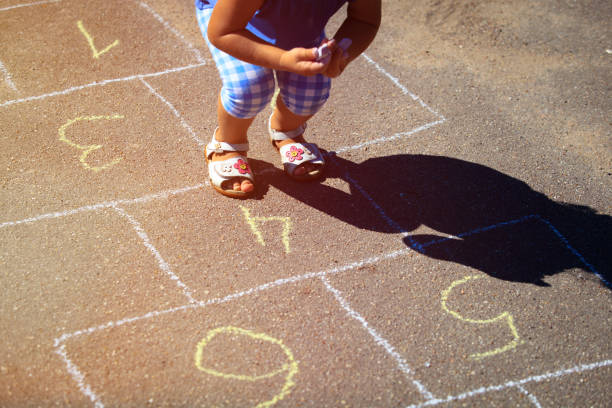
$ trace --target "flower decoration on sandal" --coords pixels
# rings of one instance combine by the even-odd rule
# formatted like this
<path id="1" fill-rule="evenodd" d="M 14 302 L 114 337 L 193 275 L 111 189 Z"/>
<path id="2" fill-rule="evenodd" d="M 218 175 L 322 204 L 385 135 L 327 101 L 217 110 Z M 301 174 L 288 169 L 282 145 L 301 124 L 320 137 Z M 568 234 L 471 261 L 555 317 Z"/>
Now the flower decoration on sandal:
<path id="1" fill-rule="evenodd" d="M 250 169 L 248 163 L 241 159 L 238 159 L 234 165 L 232 166 L 238 170 L 240 174 L 245 174 L 250 173 Z"/>
<path id="2" fill-rule="evenodd" d="M 290 150 L 286 152 L 286 155 L 290 162 L 294 162 L 296 160 L 300 161 L 303 158 L 302 155 L 304 152 L 304 150 L 295 146 L 291 146 Z"/>

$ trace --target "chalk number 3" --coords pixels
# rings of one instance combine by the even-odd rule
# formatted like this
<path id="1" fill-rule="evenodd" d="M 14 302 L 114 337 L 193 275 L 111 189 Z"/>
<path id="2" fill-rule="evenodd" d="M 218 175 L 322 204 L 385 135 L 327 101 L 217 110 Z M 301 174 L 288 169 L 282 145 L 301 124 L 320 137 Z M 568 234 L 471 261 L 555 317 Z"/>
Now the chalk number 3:
<path id="1" fill-rule="evenodd" d="M 116 158 L 100 166 L 92 166 L 87 161 L 89 154 L 103 147 L 104 146 L 95 144 L 91 145 L 81 145 L 72 141 L 66 137 L 66 129 L 80 121 L 118 120 L 125 117 L 122 115 L 111 115 L 109 116 L 91 116 L 79 117 L 69 120 L 58 129 L 59 140 L 67 144 L 72 147 L 82 151 L 79 161 L 84 168 L 96 172 L 106 169 L 115 165 L 120 162 L 122 158 Z"/>

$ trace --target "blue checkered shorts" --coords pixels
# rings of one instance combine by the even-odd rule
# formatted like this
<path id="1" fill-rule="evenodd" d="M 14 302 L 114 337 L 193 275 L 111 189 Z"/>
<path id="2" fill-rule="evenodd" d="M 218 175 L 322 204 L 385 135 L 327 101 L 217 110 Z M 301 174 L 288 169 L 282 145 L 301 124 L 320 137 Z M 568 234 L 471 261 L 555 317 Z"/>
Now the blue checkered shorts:
<path id="1" fill-rule="evenodd" d="M 275 74 L 280 90 L 280 95 L 286 107 L 296 115 L 306 116 L 315 114 L 324 104 L 328 99 L 331 86 L 331 79 L 323 75 L 306 76 L 284 71 L 275 71 L 242 61 L 218 49 L 211 44 L 207 36 L 207 28 L 212 12 L 211 8 L 202 10 L 196 8 L 196 13 L 199 26 L 213 57 L 221 77 L 223 85 L 221 91 L 221 102 L 225 110 L 233 116 L 240 118 L 252 118 L 269 104 L 274 94 L 275 88 Z"/>

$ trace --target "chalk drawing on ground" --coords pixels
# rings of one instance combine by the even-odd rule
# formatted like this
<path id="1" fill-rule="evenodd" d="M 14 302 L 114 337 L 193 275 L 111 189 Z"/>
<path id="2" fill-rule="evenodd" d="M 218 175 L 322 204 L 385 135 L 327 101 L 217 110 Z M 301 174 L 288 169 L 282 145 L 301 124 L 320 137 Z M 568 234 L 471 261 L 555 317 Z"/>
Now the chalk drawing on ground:
<path id="1" fill-rule="evenodd" d="M 42 0 L 44 1 L 40 1 L 28 3 L 17 4 L 1 8 L 0 7 L 0 12 L 15 9 L 17 8 L 28 7 L 36 6 L 48 4 L 61 2 L 63 0 Z"/>
<path id="2" fill-rule="evenodd" d="M 19 91 L 12 79 L 12 77 L 10 73 L 2 62 L 1 60 L 0 62 L 0 74 L 1 74 L 5 84 L 9 88 L 13 91 L 17 93 L 19 92 Z"/>
<path id="3" fill-rule="evenodd" d="M 368 264 L 374 264 L 386 259 L 393 259 L 410 253 L 411 249 L 407 249 L 365 259 L 331 269 L 278 280 L 241 292 L 204 302 L 192 299 L 189 288 L 182 287 L 190 303 L 173 309 L 150 312 L 142 316 L 132 317 L 70 333 L 64 333 L 54 341 L 56 352 L 63 360 L 67 370 L 73 378 L 81 391 L 98 407 L 104 406 L 100 400 L 86 383 L 85 378 L 78 368 L 70 359 L 65 348 L 65 341 L 73 337 L 111 328 L 143 319 L 149 319 L 181 310 L 204 307 L 211 304 L 227 302 L 275 287 L 303 280 L 315 278 L 322 279 L 326 286 L 349 316 L 359 321 L 362 325 L 374 338 L 377 343 L 385 348 L 396 360 L 406 373 L 410 373 L 410 369 L 389 343 L 384 340 L 362 316 L 352 309 L 337 290 L 325 279 L 329 275 L 352 270 Z M 25 223 L 31 223 L 50 218 L 59 218 L 86 211 L 99 211 L 106 208 L 112 208 L 126 218 L 139 235 L 146 247 L 151 242 L 139 223 L 118 205 L 136 204 L 153 200 L 166 199 L 170 196 L 200 189 L 204 185 L 198 185 L 161 192 L 130 200 L 119 200 L 96 204 L 54 213 L 44 214 L 18 221 L 7 221 L 0 224 L 0 229 Z M 521 389 L 524 384 L 596 369 L 612 364 L 612 360 L 606 360 L 595 363 L 582 365 L 506 383 L 496 386 L 482 387 L 472 391 L 443 399 L 437 399 L 422 386 L 421 392 L 427 401 L 419 406 L 436 405 L 440 403 L 461 400 L 478 394 L 510 388 Z M 424 108 L 434 114 L 438 119 L 410 130 L 356 145 L 337 148 L 336 152 L 359 149 L 372 144 L 391 142 L 431 128 L 446 121 L 444 117 L 433 110 L 417 96 L 411 93 L 394 77 L 368 56 L 364 55 L 366 60 L 410 97 Z M 150 74 L 140 74 L 122 78 L 106 80 L 69 88 L 65 90 L 3 102 L 0 107 L 63 95 L 83 89 L 96 86 L 103 86 L 112 82 L 139 80 L 154 94 L 165 101 L 144 79 L 205 65 L 204 59 L 198 56 L 199 63 Z M 585 265 L 591 269 L 590 264 L 576 251 L 572 248 L 564 237 L 547 220 L 542 220 L 556 233 L 559 238 Z M 146 3 L 140 2 L 141 6 L 149 11 L 168 29 L 180 38 L 185 39 L 182 35 L 171 27 L 154 11 Z M 60 0 L 51 0 L 6 7 L 0 10 L 4 11 L 9 9 L 56 2 Z M 196 140 L 200 143 L 189 126 L 171 104 L 166 103 Z M 468 232 L 463 234 L 476 233 L 486 229 L 503 227 L 509 223 L 522 221 L 513 220 L 503 224 L 499 224 Z M 156 257 L 161 266 L 165 262 L 157 250 L 152 245 L 149 249 Z M 187 43 L 188 48 L 198 55 L 197 49 Z M 433 242 L 424 245 L 424 247 L 438 243 Z M 2 71 L 6 80 L 8 76 Z M 168 268 L 167 274 L 173 272 Z M 420 383 L 414 380 L 415 385 Z M 394 220 L 388 219 L 393 224 Z"/>
<path id="4" fill-rule="evenodd" d="M 339 291 L 331 286 L 326 278 L 341 273 L 349 272 L 370 265 L 375 265 L 387 260 L 391 260 L 411 254 L 414 250 L 406 248 L 382 255 L 367 258 L 344 265 L 335 267 L 325 270 L 280 279 L 243 291 L 221 297 L 164 310 L 150 312 L 144 315 L 132 317 L 106 323 L 70 333 L 64 333 L 53 341 L 57 354 L 61 356 L 68 371 L 81 391 L 95 402 L 97 406 L 103 406 L 97 396 L 91 391 L 91 387 L 83 381 L 84 376 L 79 370 L 76 364 L 72 362 L 64 348 L 65 342 L 72 338 L 120 326 L 138 321 L 151 319 L 183 310 L 204 308 L 210 305 L 226 303 L 278 287 L 312 279 L 322 279 L 327 288 L 336 298 L 340 305 L 350 317 L 360 322 L 377 344 L 384 348 L 396 361 L 400 370 L 409 378 L 427 401 L 417 407 L 432 405 L 464 399 L 474 395 L 516 387 L 533 381 L 538 382 L 548 378 L 554 378 L 606 366 L 612 364 L 612 360 L 605 360 L 596 363 L 584 365 L 578 365 L 568 369 L 526 378 L 518 381 L 512 381 L 501 385 L 481 387 L 473 391 L 444 399 L 440 399 L 431 394 L 421 382 L 412 376 L 412 371 L 405 360 L 401 357 L 390 343 L 378 334 L 375 328 L 346 302 Z M 531 219 L 530 217 L 524 217 L 519 219 L 493 225 L 466 232 L 457 236 L 463 236 L 493 229 L 501 228 Z M 445 240 L 428 243 L 427 246 L 434 245 Z"/>
<path id="5" fill-rule="evenodd" d="M 210 330 L 204 338 L 197 344 L 195 356 L 195 365 L 201 371 L 209 375 L 226 379 L 233 379 L 242 381 L 255 382 L 264 379 L 276 377 L 286 372 L 284 383 L 281 390 L 269 400 L 257 404 L 255 408 L 265 408 L 270 407 L 286 397 L 295 385 L 294 377 L 298 372 L 298 364 L 291 350 L 280 340 L 266 334 L 231 326 L 226 326 Z M 286 358 L 286 362 L 278 369 L 265 374 L 255 375 L 228 373 L 223 372 L 207 367 L 202 364 L 202 358 L 206 347 L 216 336 L 222 334 L 228 334 L 236 336 L 244 336 L 252 339 L 270 343 L 280 347 Z"/>
<path id="6" fill-rule="evenodd" d="M 82 152 L 79 158 L 79 162 L 85 169 L 97 172 L 107 169 L 119 163 L 123 159 L 120 157 L 114 158 L 113 160 L 99 166 L 92 166 L 87 160 L 88 156 L 93 152 L 102 148 L 103 145 L 94 144 L 90 145 L 81 145 L 73 141 L 66 136 L 66 130 L 70 127 L 79 122 L 95 122 L 105 120 L 113 120 L 124 119 L 124 115 L 115 114 L 111 115 L 104 115 L 84 116 L 71 119 L 58 128 L 59 140 L 76 149 Z"/>
<path id="7" fill-rule="evenodd" d="M 484 278 L 484 275 L 471 275 L 452 282 L 450 286 L 441 292 L 441 305 L 443 310 L 455 318 L 470 324 L 483 325 L 495 325 L 499 322 L 504 322 L 508 327 L 513 338 L 510 342 L 503 346 L 488 351 L 470 354 L 469 358 L 474 359 L 481 359 L 509 351 L 515 348 L 523 342 L 520 338 L 518 331 L 514 323 L 514 318 L 509 312 L 505 311 L 495 317 L 488 319 L 474 319 L 466 317 L 456 311 L 451 309 L 448 305 L 449 298 L 455 287 L 465 284 L 470 281 L 478 279 Z"/>
<path id="8" fill-rule="evenodd" d="M 246 221 L 259 244 L 266 247 L 266 243 L 260 230 L 258 224 L 269 222 L 277 222 L 282 225 L 281 238 L 284 248 L 286 254 L 291 252 L 289 236 L 293 226 L 292 221 L 290 217 L 272 216 L 267 217 L 259 216 L 252 216 L 250 209 L 243 206 L 240 206 Z"/>

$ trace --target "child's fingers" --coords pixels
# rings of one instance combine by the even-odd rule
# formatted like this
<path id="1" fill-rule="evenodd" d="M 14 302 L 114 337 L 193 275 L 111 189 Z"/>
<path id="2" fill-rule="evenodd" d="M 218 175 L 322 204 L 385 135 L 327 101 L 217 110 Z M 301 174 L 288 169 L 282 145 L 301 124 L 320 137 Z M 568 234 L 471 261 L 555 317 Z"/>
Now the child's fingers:
<path id="1" fill-rule="evenodd" d="M 325 71 L 327 65 L 316 60 L 316 48 L 304 49 L 306 48 L 295 48 L 288 51 L 281 58 L 281 67 L 282 65 L 284 70 L 307 76 L 316 75 Z"/>
<path id="2" fill-rule="evenodd" d="M 340 75 L 343 71 L 347 64 L 347 59 L 344 50 L 339 47 L 334 50 L 331 60 L 325 70 L 325 75 L 331 78 L 334 78 Z"/>

